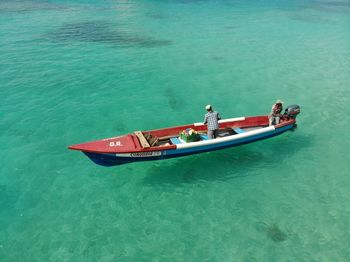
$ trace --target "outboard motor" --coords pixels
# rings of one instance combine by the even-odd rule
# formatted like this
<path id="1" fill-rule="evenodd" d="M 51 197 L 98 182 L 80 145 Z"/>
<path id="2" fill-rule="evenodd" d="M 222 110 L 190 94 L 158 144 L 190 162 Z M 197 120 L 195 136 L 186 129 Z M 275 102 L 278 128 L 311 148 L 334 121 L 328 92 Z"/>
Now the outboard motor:
<path id="1" fill-rule="evenodd" d="M 284 117 L 289 119 L 292 118 L 290 119 L 295 119 L 296 117 L 300 112 L 300 106 L 298 105 L 291 105 L 285 108 Z"/>

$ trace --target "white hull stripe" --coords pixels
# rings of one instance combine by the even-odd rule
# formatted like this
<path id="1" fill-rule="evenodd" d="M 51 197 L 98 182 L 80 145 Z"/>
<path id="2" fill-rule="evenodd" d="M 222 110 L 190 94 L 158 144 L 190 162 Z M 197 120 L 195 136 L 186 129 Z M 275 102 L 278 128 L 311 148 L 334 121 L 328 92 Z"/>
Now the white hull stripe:
<path id="1" fill-rule="evenodd" d="M 238 134 L 220 138 L 210 140 L 206 140 L 195 142 L 180 144 L 178 144 L 176 149 L 168 151 L 167 150 L 163 151 L 152 151 L 144 152 L 124 153 L 114 154 L 118 157 L 135 158 L 142 158 L 155 157 L 168 154 L 169 153 L 176 154 L 176 152 L 181 153 L 183 149 L 186 151 L 192 149 L 193 147 L 194 151 L 201 150 L 208 147 L 217 146 L 221 146 L 227 144 L 227 143 L 236 141 L 238 144 L 240 140 L 246 140 L 246 138 L 254 137 L 262 135 L 266 133 L 276 131 L 274 126 L 267 127 Z"/>

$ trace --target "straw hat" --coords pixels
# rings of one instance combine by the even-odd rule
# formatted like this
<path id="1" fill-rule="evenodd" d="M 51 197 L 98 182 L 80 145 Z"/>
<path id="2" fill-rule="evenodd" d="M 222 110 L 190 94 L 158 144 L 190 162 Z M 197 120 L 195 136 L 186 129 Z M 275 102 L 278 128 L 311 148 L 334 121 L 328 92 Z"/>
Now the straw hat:
<path id="1" fill-rule="evenodd" d="M 276 104 L 283 104 L 284 102 L 283 101 L 278 99 L 275 103 Z"/>

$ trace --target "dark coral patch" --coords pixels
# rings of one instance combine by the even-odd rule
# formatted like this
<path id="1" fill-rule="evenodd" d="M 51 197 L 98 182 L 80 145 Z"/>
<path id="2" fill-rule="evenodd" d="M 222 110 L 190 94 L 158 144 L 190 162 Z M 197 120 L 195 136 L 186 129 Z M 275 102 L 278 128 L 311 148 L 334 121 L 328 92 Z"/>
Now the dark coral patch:
<path id="1" fill-rule="evenodd" d="M 266 234 L 269 238 L 275 242 L 281 242 L 286 240 L 287 238 L 287 234 L 283 231 L 275 224 L 267 224 L 265 230 L 266 230 Z"/>
<path id="2" fill-rule="evenodd" d="M 143 36 L 137 34 L 127 30 L 127 28 L 119 27 L 107 21 L 97 20 L 99 21 L 89 21 L 85 22 L 69 23 L 65 24 L 61 27 L 54 31 L 48 34 L 48 37 L 56 41 L 65 42 L 77 41 L 82 42 L 94 42 L 113 45 L 113 46 L 124 47 L 143 47 L 148 48 L 164 46 L 170 45 L 172 42 L 168 40 L 158 40 L 151 37 Z"/>

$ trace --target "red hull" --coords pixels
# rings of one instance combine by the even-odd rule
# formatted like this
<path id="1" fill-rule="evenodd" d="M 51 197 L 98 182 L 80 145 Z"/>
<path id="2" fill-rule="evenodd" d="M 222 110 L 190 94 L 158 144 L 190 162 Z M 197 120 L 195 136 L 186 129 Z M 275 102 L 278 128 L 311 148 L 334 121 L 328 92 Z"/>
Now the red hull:
<path id="1" fill-rule="evenodd" d="M 176 145 L 166 145 L 151 147 L 147 148 L 143 148 L 138 138 L 135 134 L 128 134 L 122 136 L 114 137 L 96 141 L 69 146 L 69 149 L 83 151 L 81 152 L 100 153 L 127 153 L 151 151 L 176 149 Z M 220 129 L 240 127 L 241 128 L 245 128 L 261 126 L 268 126 L 268 116 L 256 116 L 254 117 L 250 117 L 242 118 L 242 120 L 235 120 L 231 121 L 227 120 L 223 120 L 220 124 Z M 186 125 L 141 132 L 144 134 L 150 134 L 157 137 L 163 137 L 178 136 L 180 132 L 187 128 L 191 128 L 199 132 L 203 132 L 207 131 L 206 125 L 190 124 L 192 125 Z M 286 125 L 296 121 L 294 120 L 290 120 L 281 123 L 280 125 Z"/>

